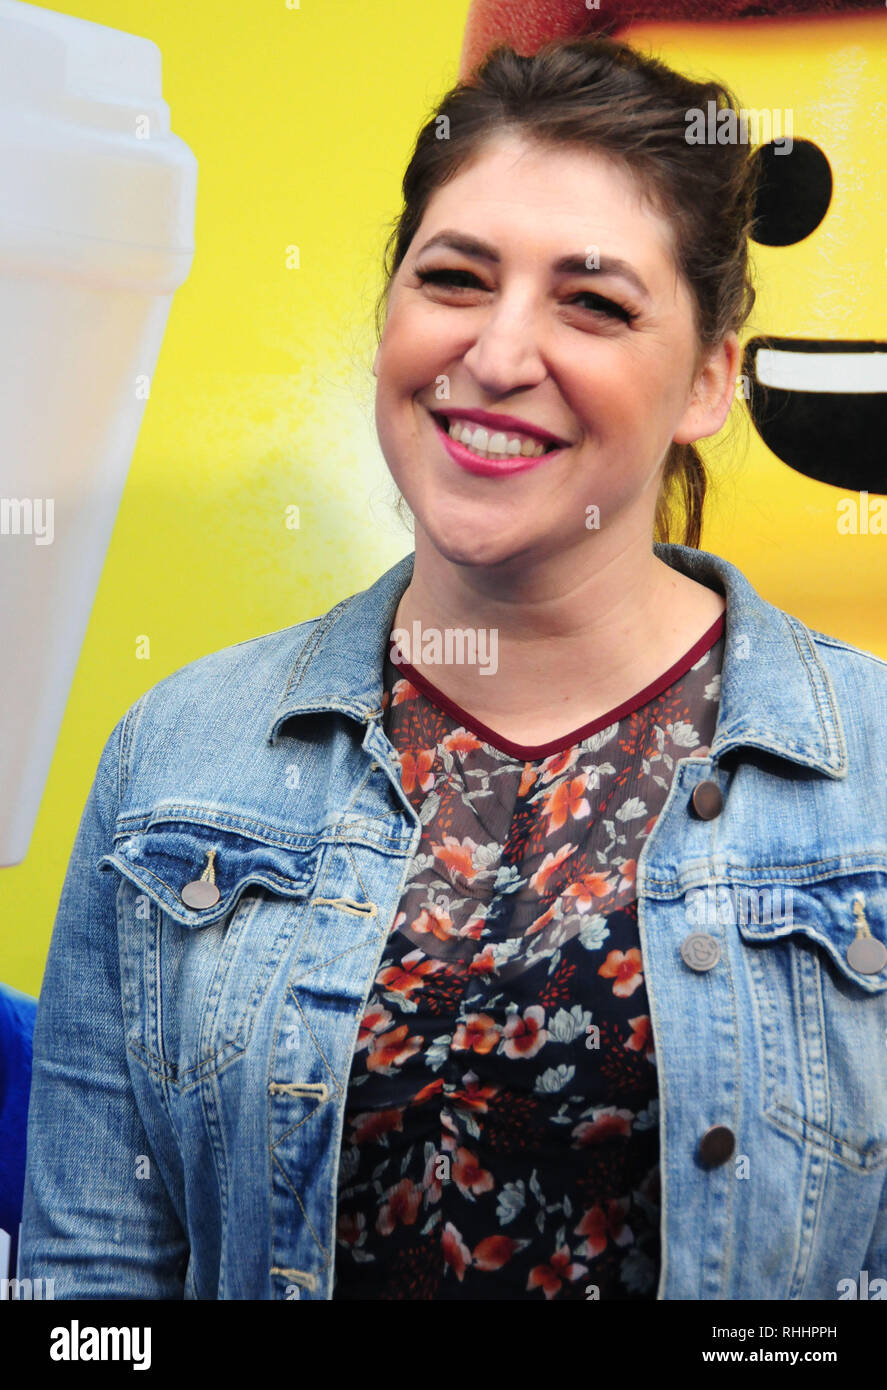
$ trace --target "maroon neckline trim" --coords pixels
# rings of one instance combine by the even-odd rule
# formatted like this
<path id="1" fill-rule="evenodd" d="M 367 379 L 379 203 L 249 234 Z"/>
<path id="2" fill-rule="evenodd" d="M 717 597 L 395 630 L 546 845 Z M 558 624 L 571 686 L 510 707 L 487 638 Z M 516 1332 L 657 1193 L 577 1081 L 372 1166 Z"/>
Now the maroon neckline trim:
<path id="1" fill-rule="evenodd" d="M 686 673 L 719 639 L 725 629 L 725 610 L 683 656 L 650 684 L 622 703 L 590 722 L 561 737 L 539 746 L 522 745 L 507 739 L 477 719 L 438 689 L 418 670 L 405 660 L 393 664 L 395 671 L 406 676 L 410 683 L 446 713 L 459 720 L 464 727 L 498 750 L 526 761 L 531 761 L 561 752 L 622 719 L 668 689 L 678 678 Z"/>

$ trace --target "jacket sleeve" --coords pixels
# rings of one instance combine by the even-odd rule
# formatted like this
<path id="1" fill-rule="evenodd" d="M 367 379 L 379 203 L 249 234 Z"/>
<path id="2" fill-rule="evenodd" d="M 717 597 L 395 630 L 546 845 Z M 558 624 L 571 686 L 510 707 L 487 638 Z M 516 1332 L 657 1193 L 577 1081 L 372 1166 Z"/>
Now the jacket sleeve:
<path id="1" fill-rule="evenodd" d="M 19 1269 L 19 1279 L 53 1279 L 51 1298 L 183 1299 L 189 1245 L 155 1160 L 136 1103 L 129 1075 L 122 1008 L 116 905 L 118 875 L 95 866 L 111 846 L 118 805 L 122 742 L 134 705 L 109 736 L 83 811 L 61 893 L 38 1004 L 34 1038 Z"/>

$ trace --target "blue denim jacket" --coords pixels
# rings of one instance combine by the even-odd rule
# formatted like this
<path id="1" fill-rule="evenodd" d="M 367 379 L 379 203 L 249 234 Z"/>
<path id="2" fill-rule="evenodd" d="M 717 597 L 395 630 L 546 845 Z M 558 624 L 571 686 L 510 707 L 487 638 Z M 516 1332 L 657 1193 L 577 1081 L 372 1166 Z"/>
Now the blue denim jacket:
<path id="1" fill-rule="evenodd" d="M 412 575 L 413 555 L 321 617 L 232 646 L 191 663 L 146 691 L 110 734 L 80 823 L 55 922 L 36 1022 L 20 1276 L 54 1279 L 56 1298 L 330 1299 L 333 1292 L 337 1175 L 346 1091 L 357 1029 L 421 833 L 381 720 L 383 656 L 399 599 Z M 656 544 L 666 563 L 726 594 L 726 640 L 716 734 L 708 757 L 680 759 L 667 800 L 637 862 L 639 925 L 658 1066 L 662 1191 L 660 1300 L 836 1299 L 887 1274 L 887 969 L 877 965 L 887 933 L 887 662 L 814 630 L 763 600 L 736 566 L 708 552 Z M 719 814 L 698 815 L 693 790 L 714 782 L 724 798 Z M 203 907 L 181 891 L 198 880 Z M 692 934 L 703 937 L 701 954 L 685 949 Z"/>

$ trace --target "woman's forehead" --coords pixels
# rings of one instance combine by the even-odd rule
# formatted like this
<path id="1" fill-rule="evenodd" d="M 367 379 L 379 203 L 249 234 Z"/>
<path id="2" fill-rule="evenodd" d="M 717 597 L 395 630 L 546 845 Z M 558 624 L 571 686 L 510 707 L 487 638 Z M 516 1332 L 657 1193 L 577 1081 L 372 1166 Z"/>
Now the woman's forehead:
<path id="1" fill-rule="evenodd" d="M 477 155 L 431 194 L 412 246 L 414 256 L 433 237 L 448 229 L 459 231 L 496 250 L 503 258 L 517 248 L 553 262 L 568 255 L 616 255 L 627 247 L 646 260 L 675 260 L 675 232 L 652 194 L 629 168 L 598 152 L 536 145 L 505 138 L 499 142 L 489 141 Z"/>

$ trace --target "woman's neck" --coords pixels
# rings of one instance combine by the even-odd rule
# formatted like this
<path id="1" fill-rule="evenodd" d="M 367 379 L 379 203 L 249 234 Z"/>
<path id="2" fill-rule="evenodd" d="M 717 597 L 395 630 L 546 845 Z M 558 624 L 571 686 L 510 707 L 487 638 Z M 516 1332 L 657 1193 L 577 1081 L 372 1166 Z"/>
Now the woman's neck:
<path id="1" fill-rule="evenodd" d="M 451 563 L 418 535 L 413 579 L 402 597 L 392 627 L 399 635 L 400 655 L 449 698 L 487 726 L 516 743 L 538 746 L 600 717 L 652 683 L 682 657 L 725 610 L 724 596 L 667 566 L 650 549 L 637 547 L 612 556 L 595 570 L 585 566 L 578 576 L 557 565 L 533 572 L 533 583 L 521 582 L 505 567 L 490 568 Z"/>

